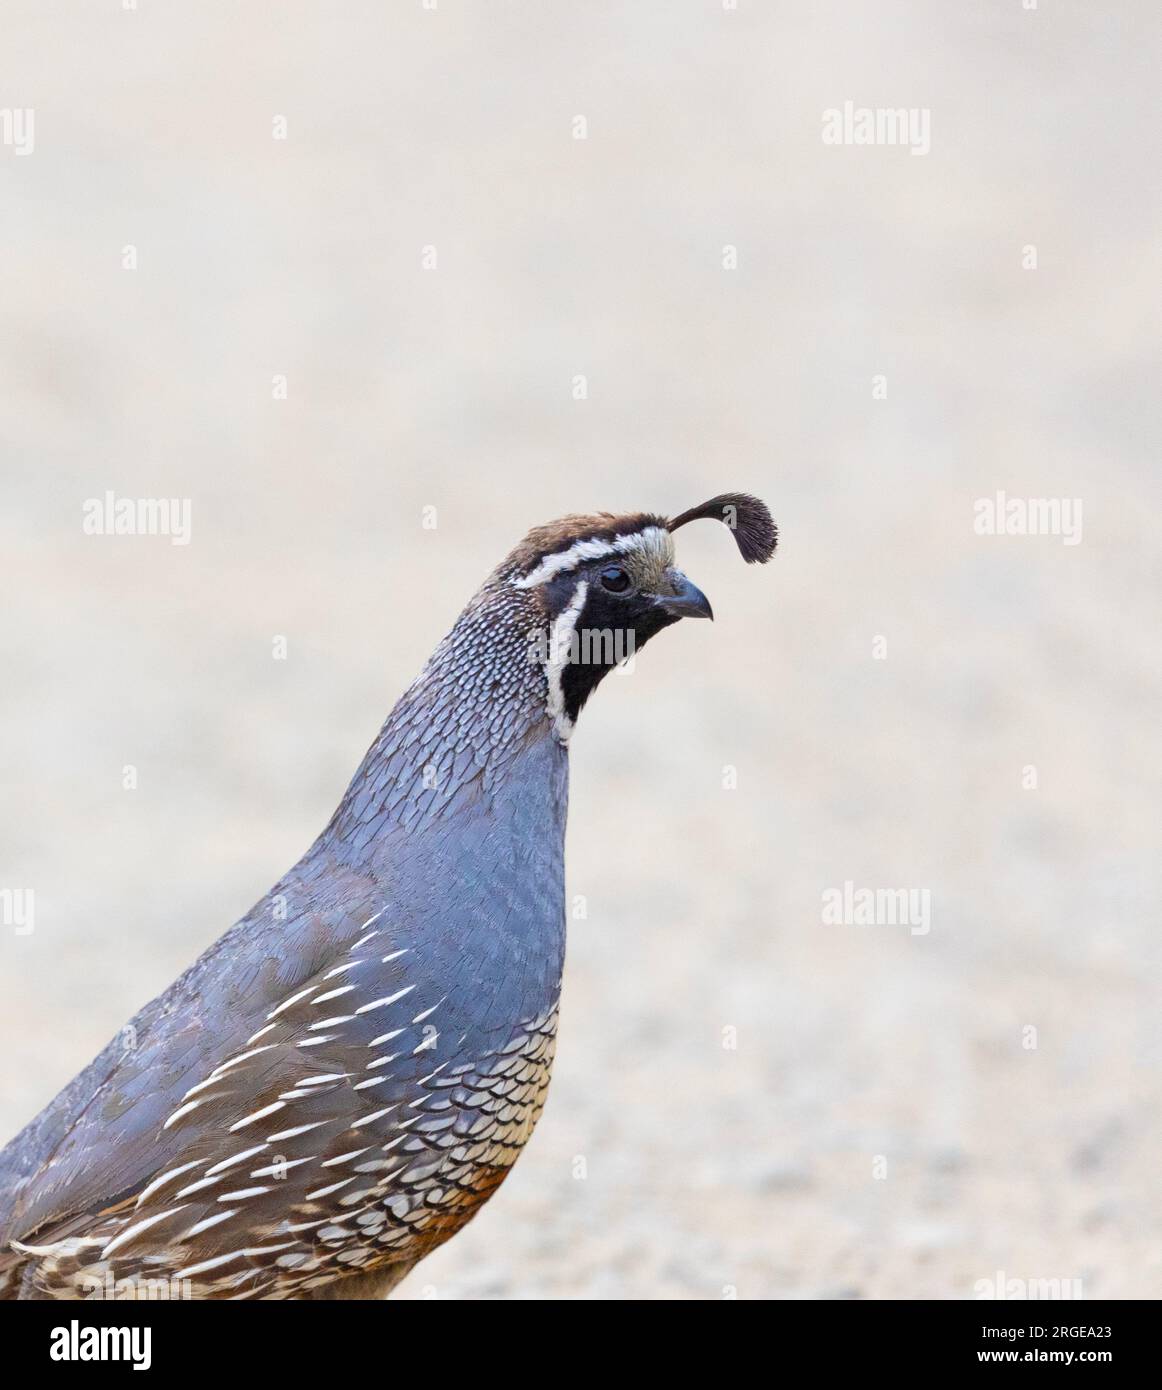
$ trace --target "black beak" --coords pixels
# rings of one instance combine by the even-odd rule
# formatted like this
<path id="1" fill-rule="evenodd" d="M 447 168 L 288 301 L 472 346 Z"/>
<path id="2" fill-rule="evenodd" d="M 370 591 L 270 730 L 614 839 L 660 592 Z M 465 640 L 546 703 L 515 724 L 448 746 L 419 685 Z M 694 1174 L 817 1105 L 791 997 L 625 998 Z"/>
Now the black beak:
<path id="1" fill-rule="evenodd" d="M 714 619 L 710 603 L 704 594 L 681 572 L 671 569 L 665 573 L 672 590 L 670 594 L 660 593 L 655 600 L 669 615 L 681 618 L 701 618 Z"/>

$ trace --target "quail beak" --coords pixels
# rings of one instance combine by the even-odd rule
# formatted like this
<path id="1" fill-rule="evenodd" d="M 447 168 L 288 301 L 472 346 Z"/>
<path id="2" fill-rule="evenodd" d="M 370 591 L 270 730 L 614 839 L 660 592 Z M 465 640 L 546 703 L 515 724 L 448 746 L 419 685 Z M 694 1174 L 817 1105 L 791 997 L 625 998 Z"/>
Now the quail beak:
<path id="1" fill-rule="evenodd" d="M 669 569 L 664 576 L 671 592 L 659 592 L 655 601 L 666 613 L 679 618 L 701 618 L 714 619 L 709 599 L 680 571 Z"/>

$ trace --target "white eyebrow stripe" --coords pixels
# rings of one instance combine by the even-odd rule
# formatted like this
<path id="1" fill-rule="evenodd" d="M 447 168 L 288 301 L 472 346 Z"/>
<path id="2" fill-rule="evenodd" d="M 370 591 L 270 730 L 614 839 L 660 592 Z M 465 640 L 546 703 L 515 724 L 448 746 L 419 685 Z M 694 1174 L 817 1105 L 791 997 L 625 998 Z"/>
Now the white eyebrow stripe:
<path id="1" fill-rule="evenodd" d="M 544 557 L 535 568 L 526 575 L 513 580 L 514 588 L 525 589 L 543 585 L 561 573 L 570 571 L 586 561 L 645 548 L 668 548 L 670 544 L 670 533 L 660 526 L 649 526 L 638 531 L 616 536 L 612 541 L 593 539 L 577 541 L 567 549 Z"/>

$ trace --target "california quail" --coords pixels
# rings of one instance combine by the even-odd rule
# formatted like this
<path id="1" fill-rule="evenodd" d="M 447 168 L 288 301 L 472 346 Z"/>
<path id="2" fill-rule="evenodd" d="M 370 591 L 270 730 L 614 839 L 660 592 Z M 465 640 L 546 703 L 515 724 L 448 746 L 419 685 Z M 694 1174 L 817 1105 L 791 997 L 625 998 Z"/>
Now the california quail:
<path id="1" fill-rule="evenodd" d="M 163 994 L 116 1039 L 0 1154 L 0 1298 L 76 1297 L 99 1287 L 134 1297 L 139 1281 L 180 1280 L 184 1296 L 211 1298 L 379 1297 L 468 1220 L 504 1179 L 542 1111 L 553 1057 L 565 943 L 564 864 L 568 740 L 579 710 L 611 665 L 680 617 L 712 617 L 706 597 L 674 567 L 672 531 L 699 516 L 726 521 L 746 561 L 767 561 L 777 534 L 763 502 L 728 493 L 669 521 L 657 515 L 574 515 L 531 531 L 484 583 L 391 713 L 325 830 L 295 867 Z"/>

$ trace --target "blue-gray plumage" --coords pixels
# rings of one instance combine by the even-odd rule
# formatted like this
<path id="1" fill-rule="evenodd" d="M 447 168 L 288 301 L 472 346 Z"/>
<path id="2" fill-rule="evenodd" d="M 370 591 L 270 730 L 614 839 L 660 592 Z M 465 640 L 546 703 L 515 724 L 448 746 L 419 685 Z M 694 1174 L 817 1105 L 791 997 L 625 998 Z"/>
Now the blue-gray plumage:
<path id="1" fill-rule="evenodd" d="M 710 616 L 706 599 L 673 566 L 672 530 L 699 515 L 725 520 L 748 561 L 769 559 L 776 535 L 764 505 L 731 493 L 670 521 L 648 514 L 575 516 L 531 532 L 486 581 L 385 723 L 327 827 L 295 867 L 176 982 L 153 1002 L 0 1154 L 0 1297 L 76 1297 L 99 1288 L 137 1297 L 144 1283 L 177 1280 L 186 1297 L 356 1297 L 382 1294 L 472 1215 L 506 1175 L 542 1110 L 551 1065 L 565 947 L 564 852 L 569 736 L 581 705 L 612 663 L 611 648 L 577 643 L 581 633 L 616 629 L 635 648 L 681 616 Z"/>

